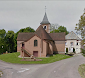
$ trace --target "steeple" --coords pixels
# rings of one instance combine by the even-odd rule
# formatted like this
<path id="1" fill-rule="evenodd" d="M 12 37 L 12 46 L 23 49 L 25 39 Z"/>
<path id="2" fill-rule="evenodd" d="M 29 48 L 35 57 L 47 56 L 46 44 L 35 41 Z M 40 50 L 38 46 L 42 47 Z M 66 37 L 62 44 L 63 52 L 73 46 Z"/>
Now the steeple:
<path id="1" fill-rule="evenodd" d="M 50 22 L 48 20 L 46 12 L 45 13 L 44 17 L 41 23 L 39 24 L 50 24 Z"/>
<path id="2" fill-rule="evenodd" d="M 46 5 L 45 8 L 45 14 L 43 19 L 41 23 L 40 23 L 42 27 L 46 30 L 47 33 L 50 33 L 50 22 L 48 20 L 46 12 Z"/>

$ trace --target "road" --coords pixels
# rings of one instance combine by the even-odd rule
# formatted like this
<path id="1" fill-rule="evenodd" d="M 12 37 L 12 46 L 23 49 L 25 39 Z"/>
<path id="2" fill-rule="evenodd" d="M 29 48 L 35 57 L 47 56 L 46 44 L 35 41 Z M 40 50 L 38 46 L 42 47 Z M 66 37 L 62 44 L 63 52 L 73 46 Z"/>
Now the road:
<path id="1" fill-rule="evenodd" d="M 83 56 L 79 54 L 80 55 L 70 58 L 66 59 L 52 63 L 48 64 L 34 64 L 36 65 L 26 64 L 21 65 L 19 64 L 11 64 L 0 61 L 0 70 L 2 70 L 4 74 L 3 75 L 1 78 L 81 78 L 78 72 L 78 69 L 79 65 L 84 64 L 85 64 L 85 57 L 83 57 Z"/>

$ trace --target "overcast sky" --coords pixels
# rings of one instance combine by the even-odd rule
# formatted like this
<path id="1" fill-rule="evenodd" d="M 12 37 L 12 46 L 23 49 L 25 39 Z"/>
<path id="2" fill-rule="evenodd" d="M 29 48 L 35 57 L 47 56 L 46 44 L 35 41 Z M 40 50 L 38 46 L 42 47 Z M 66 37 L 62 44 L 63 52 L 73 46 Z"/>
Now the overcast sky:
<path id="1" fill-rule="evenodd" d="M 0 1 L 0 29 L 5 29 L 6 31 L 10 30 L 14 30 L 12 31 L 17 32 L 19 29 L 29 27 L 29 26 L 36 30 L 40 24 L 40 23 L 43 19 L 45 12 L 45 6 L 47 7 L 46 11 L 48 19 L 50 23 L 55 24 L 57 23 L 58 24 L 66 27 L 68 31 L 74 31 L 76 24 L 77 22 L 78 24 L 81 15 L 83 14 L 85 6 L 85 1 Z"/>

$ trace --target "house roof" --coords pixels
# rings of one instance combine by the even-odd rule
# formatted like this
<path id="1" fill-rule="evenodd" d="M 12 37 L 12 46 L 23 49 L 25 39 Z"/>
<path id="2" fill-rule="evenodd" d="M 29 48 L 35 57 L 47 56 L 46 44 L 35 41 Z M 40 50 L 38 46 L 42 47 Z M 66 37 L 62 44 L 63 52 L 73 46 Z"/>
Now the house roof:
<path id="1" fill-rule="evenodd" d="M 39 24 L 50 24 L 50 22 L 48 20 L 46 12 L 45 13 L 44 17 L 41 23 Z"/>
<path id="2" fill-rule="evenodd" d="M 64 39 L 69 40 L 67 39 L 71 40 L 69 39 L 74 40 L 82 40 L 72 31 L 64 37 L 66 38 Z"/>
<path id="3" fill-rule="evenodd" d="M 61 32 L 63 33 L 49 33 L 49 34 L 54 41 L 65 41 L 65 33 Z"/>

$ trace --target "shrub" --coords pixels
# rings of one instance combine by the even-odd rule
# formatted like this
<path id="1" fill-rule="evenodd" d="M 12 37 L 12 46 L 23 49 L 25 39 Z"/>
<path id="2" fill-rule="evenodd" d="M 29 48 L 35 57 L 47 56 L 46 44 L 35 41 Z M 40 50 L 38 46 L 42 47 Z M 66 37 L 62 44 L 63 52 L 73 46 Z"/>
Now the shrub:
<path id="1" fill-rule="evenodd" d="M 83 49 L 81 49 L 81 54 L 82 52 L 84 57 L 85 55 L 85 50 Z"/>

